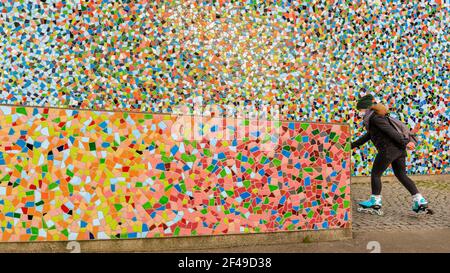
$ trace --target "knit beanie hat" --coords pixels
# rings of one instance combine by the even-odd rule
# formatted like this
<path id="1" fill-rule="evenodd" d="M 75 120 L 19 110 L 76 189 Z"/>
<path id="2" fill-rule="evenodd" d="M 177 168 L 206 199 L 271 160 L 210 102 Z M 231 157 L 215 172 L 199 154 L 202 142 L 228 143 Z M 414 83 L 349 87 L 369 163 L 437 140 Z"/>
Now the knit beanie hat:
<path id="1" fill-rule="evenodd" d="M 374 97 L 370 94 L 369 94 L 360 98 L 357 103 L 357 108 L 358 110 L 365 109 L 369 109 L 374 103 Z"/>

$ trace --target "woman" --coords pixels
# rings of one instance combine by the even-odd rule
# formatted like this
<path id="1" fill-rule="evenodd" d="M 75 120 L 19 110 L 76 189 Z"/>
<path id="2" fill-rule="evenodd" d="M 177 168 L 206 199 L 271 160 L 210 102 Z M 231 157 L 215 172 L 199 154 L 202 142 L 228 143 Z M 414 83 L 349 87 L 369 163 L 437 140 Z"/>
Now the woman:
<path id="1" fill-rule="evenodd" d="M 414 182 L 406 175 L 406 157 L 407 155 L 406 148 L 415 149 L 415 144 L 398 132 L 389 122 L 387 118 L 389 111 L 383 104 L 375 104 L 373 95 L 366 95 L 359 100 L 357 104 L 357 108 L 364 117 L 364 123 L 367 133 L 351 144 L 352 149 L 360 146 L 371 140 L 377 149 L 378 153 L 373 164 L 371 176 L 371 182 L 372 194 L 369 200 L 365 201 L 359 203 L 358 211 L 365 212 L 376 213 L 382 215 L 383 213 L 381 209 L 382 205 L 381 194 L 382 185 L 381 181 L 381 177 L 384 172 L 391 164 L 395 175 L 412 196 L 413 202 L 412 208 L 415 213 L 422 212 L 433 213 L 428 208 L 428 203 L 419 192 Z"/>

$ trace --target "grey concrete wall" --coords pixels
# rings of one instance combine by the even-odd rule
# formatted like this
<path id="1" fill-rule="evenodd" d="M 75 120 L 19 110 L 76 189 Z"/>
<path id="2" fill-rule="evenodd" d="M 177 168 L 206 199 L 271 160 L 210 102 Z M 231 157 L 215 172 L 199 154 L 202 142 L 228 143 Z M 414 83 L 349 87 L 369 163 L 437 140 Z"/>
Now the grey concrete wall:
<path id="1" fill-rule="evenodd" d="M 166 238 L 130 239 L 97 240 L 72 242 L 65 241 L 51 242 L 31 242 L 9 243 L 0 243 L 0 252 L 4 253 L 7 252 L 31 253 L 36 252 L 73 252 L 71 245 L 79 243 L 79 250 L 81 253 L 98 252 L 174 252 L 182 250 L 196 250 L 216 248 L 224 248 L 240 246 L 274 245 L 288 243 L 302 243 L 322 241 L 338 241 L 352 238 L 352 231 L 350 227 L 345 229 L 318 230 L 316 231 L 295 231 L 247 234 L 227 235 L 205 236 L 176 237 Z"/>

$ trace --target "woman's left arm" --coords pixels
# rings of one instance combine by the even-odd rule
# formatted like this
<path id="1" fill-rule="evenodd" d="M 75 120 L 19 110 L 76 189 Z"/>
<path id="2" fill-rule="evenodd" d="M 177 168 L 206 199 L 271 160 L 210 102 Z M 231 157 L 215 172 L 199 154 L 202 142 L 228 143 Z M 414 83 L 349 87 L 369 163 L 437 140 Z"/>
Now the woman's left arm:
<path id="1" fill-rule="evenodd" d="M 368 131 L 367 133 L 355 141 L 351 143 L 351 147 L 352 149 L 358 147 L 359 147 L 364 144 L 368 141 L 370 140 L 370 135 Z"/>

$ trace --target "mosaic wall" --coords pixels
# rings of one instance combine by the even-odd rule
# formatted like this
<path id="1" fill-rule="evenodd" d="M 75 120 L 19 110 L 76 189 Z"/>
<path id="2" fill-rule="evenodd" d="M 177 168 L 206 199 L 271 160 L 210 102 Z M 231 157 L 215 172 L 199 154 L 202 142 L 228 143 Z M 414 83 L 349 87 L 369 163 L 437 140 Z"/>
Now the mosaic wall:
<path id="1" fill-rule="evenodd" d="M 0 103 L 95 109 L 135 110 L 170 114 L 177 105 L 193 106 L 195 100 L 201 97 L 203 105 L 214 104 L 233 107 L 239 102 L 251 106 L 281 105 L 281 119 L 350 123 L 356 136 L 362 134 L 361 119 L 354 114 L 355 98 L 366 92 L 374 93 L 380 101 L 390 106 L 396 115 L 418 131 L 421 143 L 408 158 L 409 172 L 417 174 L 450 173 L 449 153 L 450 147 L 449 41 L 450 21 L 449 6 L 442 1 L 349 1 L 345 0 L 313 1 L 232 1 L 228 0 L 212 1 L 70 1 L 2 1 L 0 6 Z M 353 154 L 355 175 L 368 175 L 376 151 L 371 143 Z"/>
<path id="2" fill-rule="evenodd" d="M 178 120 L 174 115 L 110 112 L 3 106 L 0 111 L 0 241 L 57 240 L 77 240 L 223 234 L 343 228 L 350 227 L 350 134 L 348 125 L 292 122 L 293 121 L 273 122 L 270 130 L 259 128 L 247 130 L 241 139 L 237 137 L 236 126 L 256 122 L 252 120 L 227 119 L 222 131 L 206 119 L 201 121 L 203 138 L 196 141 L 175 141 L 172 129 Z M 227 131 L 228 140 L 215 138 L 208 134 Z M 273 143 L 273 151 L 263 151 L 259 148 L 265 143 Z"/>
<path id="3" fill-rule="evenodd" d="M 232 1 L 228 0 L 210 1 L 144 1 L 72 0 L 24 1 L 2 0 L 0 6 L 0 104 L 32 105 L 89 109 L 130 110 L 163 113 L 171 113 L 177 105 L 186 105 L 192 107 L 196 98 L 201 98 L 204 105 L 217 104 L 233 108 L 238 103 L 255 106 L 281 105 L 281 119 L 350 123 L 355 135 L 362 133 L 361 119 L 354 114 L 355 99 L 363 93 L 364 88 L 390 107 L 400 118 L 417 130 L 422 142 L 408 158 L 409 172 L 419 174 L 450 173 L 449 157 L 450 143 L 449 121 L 450 115 L 449 75 L 450 23 L 449 6 L 442 1 L 383 1 L 379 0 L 351 1 L 345 0 L 309 1 Z M 353 175 L 369 174 L 375 152 L 373 144 L 353 153 L 354 165 Z"/>

